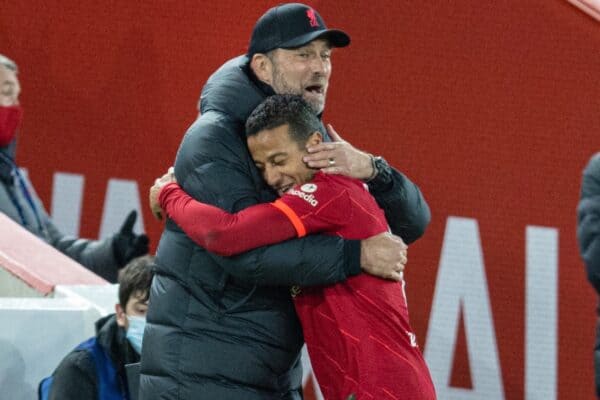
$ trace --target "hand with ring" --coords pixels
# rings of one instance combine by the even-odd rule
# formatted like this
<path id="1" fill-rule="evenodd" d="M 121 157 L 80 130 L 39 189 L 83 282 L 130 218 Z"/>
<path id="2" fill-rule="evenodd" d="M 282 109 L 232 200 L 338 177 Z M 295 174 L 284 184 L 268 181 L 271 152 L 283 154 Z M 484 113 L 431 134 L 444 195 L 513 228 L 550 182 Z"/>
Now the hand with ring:
<path id="1" fill-rule="evenodd" d="M 307 146 L 308 155 L 304 156 L 303 160 L 311 168 L 319 169 L 325 173 L 339 174 L 359 179 L 367 179 L 372 176 L 373 170 L 373 166 L 371 162 L 371 156 L 367 153 L 357 149 L 340 137 L 331 125 L 327 125 L 327 130 L 329 135 L 333 141 L 329 142 L 324 142 L 311 146 Z"/>

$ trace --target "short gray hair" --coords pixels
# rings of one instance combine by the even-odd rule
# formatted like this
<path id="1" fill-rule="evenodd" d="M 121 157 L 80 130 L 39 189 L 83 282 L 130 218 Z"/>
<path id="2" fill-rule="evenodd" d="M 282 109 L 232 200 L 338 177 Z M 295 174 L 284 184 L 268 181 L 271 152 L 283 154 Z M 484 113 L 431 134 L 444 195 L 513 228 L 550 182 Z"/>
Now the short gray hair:
<path id="1" fill-rule="evenodd" d="M 0 64 L 13 71 L 18 74 L 18 67 L 16 63 L 12 60 L 5 56 L 1 54 L 0 55 Z"/>

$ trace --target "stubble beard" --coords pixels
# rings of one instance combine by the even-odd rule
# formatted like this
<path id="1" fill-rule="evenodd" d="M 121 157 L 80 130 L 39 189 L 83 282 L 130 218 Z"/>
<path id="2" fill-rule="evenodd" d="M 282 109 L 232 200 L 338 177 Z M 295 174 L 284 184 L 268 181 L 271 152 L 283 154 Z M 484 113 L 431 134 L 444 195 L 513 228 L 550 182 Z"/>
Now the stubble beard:
<path id="1" fill-rule="evenodd" d="M 276 94 L 289 94 L 298 95 L 302 97 L 309 105 L 318 116 L 323 112 L 325 105 L 325 95 L 322 101 L 312 98 L 306 98 L 304 89 L 298 88 L 293 88 L 286 80 L 282 72 L 275 66 L 273 73 L 273 83 L 272 87 Z"/>

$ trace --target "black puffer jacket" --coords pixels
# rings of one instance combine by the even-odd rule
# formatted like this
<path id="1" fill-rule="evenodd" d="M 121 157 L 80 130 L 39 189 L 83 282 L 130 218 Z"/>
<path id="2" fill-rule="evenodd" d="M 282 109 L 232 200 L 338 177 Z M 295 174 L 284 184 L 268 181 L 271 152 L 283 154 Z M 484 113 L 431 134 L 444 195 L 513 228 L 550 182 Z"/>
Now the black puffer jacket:
<path id="1" fill-rule="evenodd" d="M 590 160 L 584 171 L 581 190 L 581 198 L 578 207 L 578 224 L 577 231 L 581 255 L 585 263 L 588 279 L 595 289 L 596 293 L 600 295 L 600 153 L 596 153 Z M 594 357 L 596 394 L 600 399 L 600 319 L 598 319 Z M 600 316 L 600 304 L 598 307 L 598 313 Z"/>
<path id="2" fill-rule="evenodd" d="M 228 259 L 215 256 L 197 247 L 172 221 L 168 221 L 157 251 L 158 270 L 153 282 L 142 356 L 141 399 L 237 399 L 244 400 L 301 399 L 301 373 L 299 361 L 302 336 L 287 286 L 292 284 L 311 285 L 335 283 L 359 272 L 360 243 L 329 236 L 310 236 L 259 249 Z M 233 213 L 257 203 L 274 200 L 275 196 L 264 184 L 247 150 L 243 124 L 252 110 L 270 93 L 270 89 L 249 78 L 246 58 L 242 56 L 228 62 L 211 77 L 202 92 L 202 115 L 187 132 L 180 147 L 175 164 L 175 174 L 180 184 L 194 198 Z M 385 187 L 382 203 L 396 208 L 396 218 L 411 209 L 397 224 L 413 240 L 421 235 L 429 221 L 429 211 L 417 188 L 401 174 L 394 172 L 394 181 Z"/>
<path id="3" fill-rule="evenodd" d="M 581 192 L 581 197 L 578 209 L 578 236 L 581 254 L 585 262 L 588 278 L 598 294 L 600 294 L 600 153 L 596 153 L 590 160 L 584 171 Z"/>

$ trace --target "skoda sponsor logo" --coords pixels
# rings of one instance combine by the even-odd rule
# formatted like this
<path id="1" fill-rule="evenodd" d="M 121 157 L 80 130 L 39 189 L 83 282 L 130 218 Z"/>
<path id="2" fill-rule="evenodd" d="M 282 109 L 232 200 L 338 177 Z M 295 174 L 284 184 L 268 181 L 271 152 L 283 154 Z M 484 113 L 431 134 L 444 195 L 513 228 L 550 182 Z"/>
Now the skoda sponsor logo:
<path id="1" fill-rule="evenodd" d="M 294 189 L 290 189 L 286 194 L 287 194 L 299 197 L 307 202 L 312 206 L 315 207 L 319 204 L 317 200 L 315 198 L 313 194 L 309 194 L 304 191 Z M 316 190 L 316 185 L 312 185 L 314 186 L 314 190 L 312 191 Z M 299 189 L 302 189 L 305 185 Z"/>
<path id="2" fill-rule="evenodd" d="M 300 190 L 306 193 L 314 193 L 317 189 L 317 185 L 313 183 L 306 183 L 300 187 Z"/>

